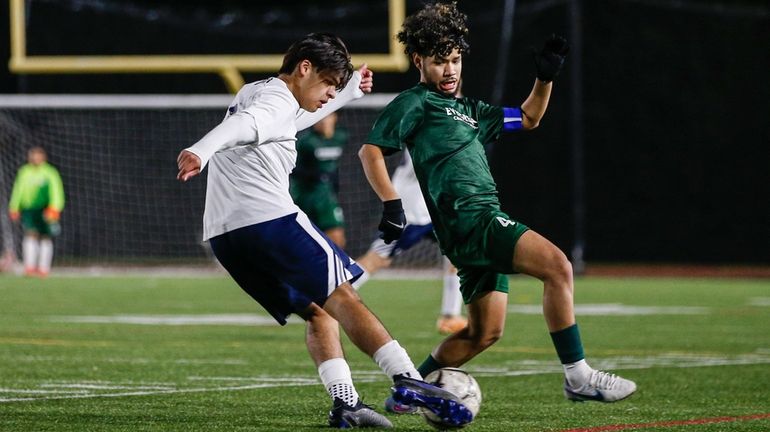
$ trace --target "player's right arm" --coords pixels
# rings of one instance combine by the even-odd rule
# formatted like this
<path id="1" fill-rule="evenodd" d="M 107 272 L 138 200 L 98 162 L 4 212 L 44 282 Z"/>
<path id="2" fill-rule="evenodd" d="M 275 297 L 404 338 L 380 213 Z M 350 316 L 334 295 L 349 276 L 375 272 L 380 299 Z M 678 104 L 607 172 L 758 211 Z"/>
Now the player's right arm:
<path id="1" fill-rule="evenodd" d="M 394 99 L 379 116 L 367 138 L 367 143 L 362 146 L 359 153 L 365 175 L 371 186 L 383 203 L 383 214 L 378 229 L 382 232 L 381 236 L 386 243 L 390 243 L 400 237 L 406 225 L 406 220 L 401 200 L 389 176 L 384 156 L 402 149 L 404 143 L 408 141 L 417 127 L 422 122 L 423 112 L 423 106 L 421 98 L 414 93 L 407 91 Z"/>
<path id="2" fill-rule="evenodd" d="M 23 191 L 26 174 L 26 171 L 23 166 L 18 172 L 13 185 L 11 196 L 9 203 L 9 215 L 12 221 L 16 221 L 20 219 L 20 210 Z"/>
<path id="3" fill-rule="evenodd" d="M 382 149 L 378 146 L 370 144 L 364 144 L 359 150 L 358 155 L 361 161 L 366 178 L 374 191 L 383 202 L 400 198 L 390 178 L 385 161 Z"/>
<path id="4" fill-rule="evenodd" d="M 227 116 L 223 122 L 218 125 L 192 146 L 181 151 L 177 160 L 179 169 L 177 179 L 181 181 L 186 181 L 200 173 L 214 153 L 221 150 L 245 144 L 262 144 L 274 138 L 283 136 L 287 134 L 287 124 L 294 121 L 293 114 L 296 110 L 297 103 L 288 92 L 275 88 L 267 88 L 260 95 L 254 104 L 243 110 Z M 292 135 L 297 129 L 291 128 Z"/>

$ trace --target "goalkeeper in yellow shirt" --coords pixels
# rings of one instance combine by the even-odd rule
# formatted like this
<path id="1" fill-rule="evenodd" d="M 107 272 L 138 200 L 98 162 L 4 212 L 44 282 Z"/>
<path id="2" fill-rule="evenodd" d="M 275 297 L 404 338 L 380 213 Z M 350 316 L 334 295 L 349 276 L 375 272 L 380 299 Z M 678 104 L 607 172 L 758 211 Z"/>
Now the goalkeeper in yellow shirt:
<path id="1" fill-rule="evenodd" d="M 9 206 L 10 217 L 12 221 L 20 221 L 24 231 L 24 237 L 22 245 L 23 262 L 26 276 L 46 277 L 50 272 L 53 255 L 53 245 L 52 238 L 58 235 L 60 231 L 59 218 L 65 202 L 62 180 L 57 169 L 47 162 L 47 156 L 45 150 L 40 147 L 33 147 L 28 152 L 28 162 L 19 169 L 12 190 Z"/>

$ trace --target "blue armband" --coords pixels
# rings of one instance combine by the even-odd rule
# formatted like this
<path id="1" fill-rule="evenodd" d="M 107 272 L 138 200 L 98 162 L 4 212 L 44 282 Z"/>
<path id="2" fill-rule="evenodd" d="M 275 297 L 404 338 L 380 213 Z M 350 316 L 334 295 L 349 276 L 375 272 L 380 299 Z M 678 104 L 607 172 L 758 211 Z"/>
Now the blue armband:
<path id="1" fill-rule="evenodd" d="M 503 107 L 503 131 L 511 131 L 518 130 L 522 128 L 522 113 L 519 107 L 512 108 L 508 107 Z"/>

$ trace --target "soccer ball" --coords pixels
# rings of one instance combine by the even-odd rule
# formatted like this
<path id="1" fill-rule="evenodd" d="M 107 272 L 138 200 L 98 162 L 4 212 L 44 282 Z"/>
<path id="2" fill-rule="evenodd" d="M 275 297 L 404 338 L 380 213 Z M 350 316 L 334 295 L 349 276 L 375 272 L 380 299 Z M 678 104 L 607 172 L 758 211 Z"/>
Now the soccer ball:
<path id="1" fill-rule="evenodd" d="M 462 404 L 473 414 L 474 420 L 479 412 L 482 399 L 481 391 L 477 382 L 470 374 L 463 370 L 456 368 L 441 368 L 429 374 L 425 379 L 425 381 L 442 388 L 456 395 Z M 466 424 L 458 426 L 446 424 L 444 421 L 429 410 L 421 410 L 421 414 L 428 424 L 439 430 L 456 429 L 462 428 Z"/>

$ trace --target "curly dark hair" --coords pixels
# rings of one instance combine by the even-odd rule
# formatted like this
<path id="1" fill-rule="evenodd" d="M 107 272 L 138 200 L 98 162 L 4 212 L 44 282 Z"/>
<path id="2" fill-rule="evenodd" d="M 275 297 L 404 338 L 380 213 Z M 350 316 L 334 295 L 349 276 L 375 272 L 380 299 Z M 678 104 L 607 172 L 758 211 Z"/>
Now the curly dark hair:
<path id="1" fill-rule="evenodd" d="M 458 10 L 456 1 L 448 3 L 439 2 L 425 5 L 423 9 L 405 19 L 401 31 L 397 34 L 397 38 L 405 47 L 406 54 L 410 56 L 414 53 L 424 56 L 448 56 L 455 47 L 462 53 L 469 53 L 469 45 L 466 40 L 468 33 L 467 16 Z"/>

